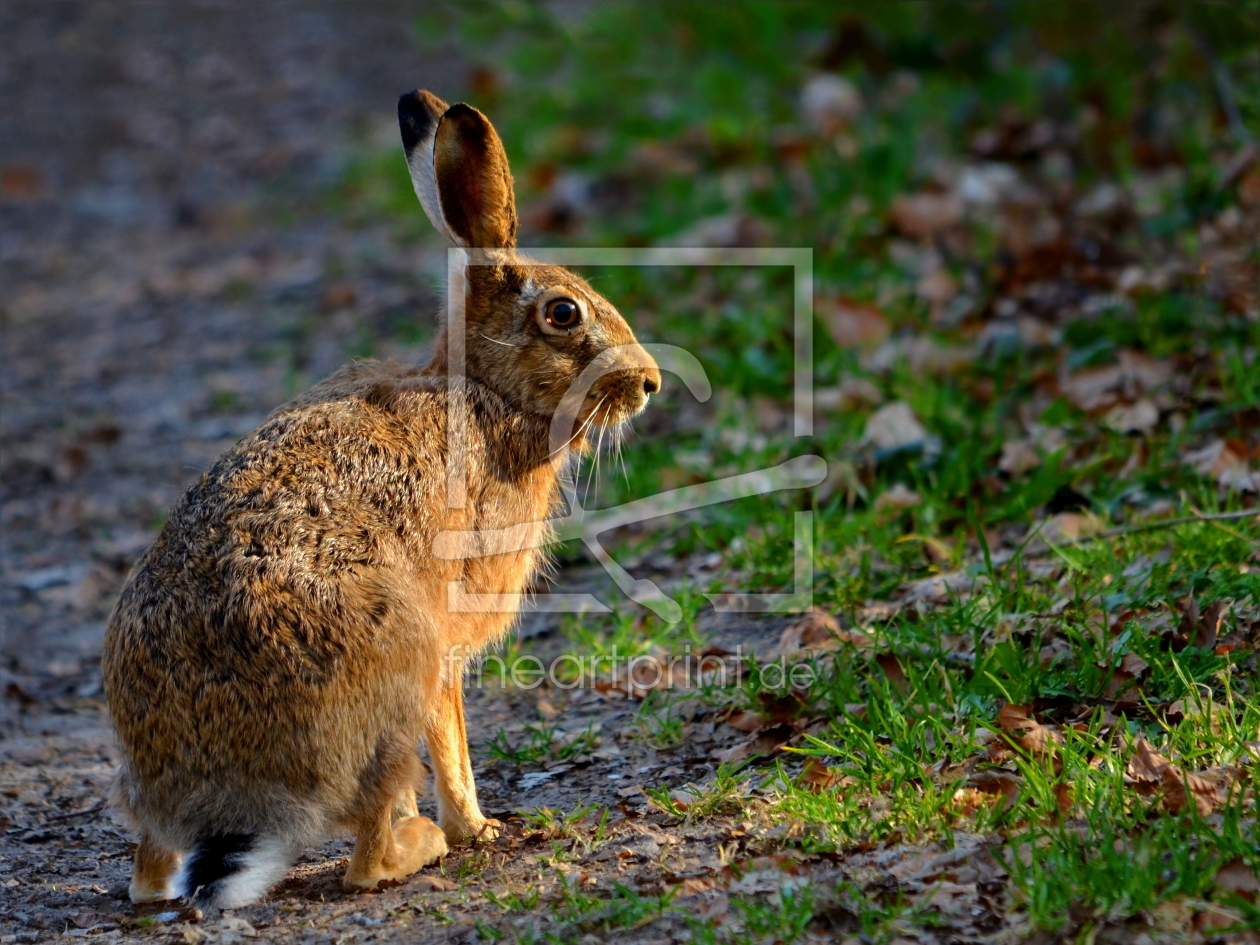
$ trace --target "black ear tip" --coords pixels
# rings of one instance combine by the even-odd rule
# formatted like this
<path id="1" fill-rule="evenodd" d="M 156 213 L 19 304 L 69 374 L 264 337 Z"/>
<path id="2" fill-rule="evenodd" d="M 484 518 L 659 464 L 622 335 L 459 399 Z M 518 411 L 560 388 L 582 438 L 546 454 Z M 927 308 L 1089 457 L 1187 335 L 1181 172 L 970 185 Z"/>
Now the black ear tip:
<path id="1" fill-rule="evenodd" d="M 424 133 L 428 126 L 428 112 L 418 90 L 403 94 L 399 97 L 397 106 L 399 123 L 404 148 L 408 152 L 415 148 L 424 137 Z"/>
<path id="2" fill-rule="evenodd" d="M 422 90 L 415 90 L 400 96 L 398 103 L 398 117 L 404 147 L 408 154 L 419 144 L 431 137 L 443 114 L 447 109 L 447 104 L 428 91 Z"/>

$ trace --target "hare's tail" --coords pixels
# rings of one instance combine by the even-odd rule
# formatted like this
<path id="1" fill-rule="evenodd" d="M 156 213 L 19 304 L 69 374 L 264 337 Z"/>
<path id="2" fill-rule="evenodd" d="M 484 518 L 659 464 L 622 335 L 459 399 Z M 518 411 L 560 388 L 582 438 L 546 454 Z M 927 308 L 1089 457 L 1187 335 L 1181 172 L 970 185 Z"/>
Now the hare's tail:
<path id="1" fill-rule="evenodd" d="M 294 859 L 290 844 L 280 839 L 246 834 L 211 834 L 199 838 L 183 863 L 175 882 L 176 892 L 202 905 L 223 908 L 231 908 L 253 901 L 262 895 L 287 872 Z"/>

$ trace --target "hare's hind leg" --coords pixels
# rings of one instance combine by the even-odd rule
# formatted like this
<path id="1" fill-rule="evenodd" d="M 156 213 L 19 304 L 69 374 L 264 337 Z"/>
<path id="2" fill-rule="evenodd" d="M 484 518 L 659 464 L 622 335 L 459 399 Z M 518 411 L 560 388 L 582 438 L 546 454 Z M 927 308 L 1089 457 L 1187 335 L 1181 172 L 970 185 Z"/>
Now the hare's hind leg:
<path id="1" fill-rule="evenodd" d="M 419 813 L 415 788 L 406 788 L 395 798 L 392 809 L 392 816 L 395 822 L 408 817 L 418 817 Z"/>
<path id="2" fill-rule="evenodd" d="M 179 854 L 162 846 L 148 834 L 142 834 L 134 856 L 132 880 L 130 886 L 130 898 L 133 903 L 145 903 L 173 898 L 177 895 L 173 887 L 173 880 L 178 870 L 181 858 Z"/>
<path id="3" fill-rule="evenodd" d="M 428 818 L 417 816 L 403 817 L 391 826 L 392 804 L 383 808 L 372 822 L 363 824 L 358 833 L 353 855 L 345 876 L 345 884 L 351 888 L 370 889 L 383 880 L 400 880 L 433 862 L 446 853 L 448 849 L 443 831 Z"/>

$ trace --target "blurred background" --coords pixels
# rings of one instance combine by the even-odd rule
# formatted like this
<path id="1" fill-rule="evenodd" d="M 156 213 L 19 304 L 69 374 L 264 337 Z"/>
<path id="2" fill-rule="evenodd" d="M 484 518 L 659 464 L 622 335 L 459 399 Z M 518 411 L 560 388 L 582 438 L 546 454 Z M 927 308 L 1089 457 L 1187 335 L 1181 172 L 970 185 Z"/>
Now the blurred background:
<path id="1" fill-rule="evenodd" d="M 1065 538 L 1148 517 L 1254 506 L 1260 485 L 1260 366 L 1256 366 L 1260 168 L 1256 143 L 1260 73 L 1256 3 L 699 3 L 111 3 L 7 1 L 0 9 L 0 265 L 4 332 L 0 580 L 6 698 L 11 705 L 50 691 L 95 694 L 100 636 L 114 594 L 181 490 L 269 411 L 354 356 L 421 359 L 433 331 L 446 252 L 415 203 L 396 138 L 395 98 L 416 86 L 481 107 L 501 131 L 516 175 L 524 246 L 804 246 L 814 250 L 817 420 L 813 439 L 791 437 L 791 272 L 787 270 L 591 270 L 588 274 L 647 340 L 683 345 L 702 359 L 717 392 L 701 406 L 672 384 L 640 421 L 621 458 L 584 474 L 592 506 L 769 465 L 804 451 L 826 455 L 833 471 L 822 487 L 627 529 L 610 539 L 622 564 L 679 590 L 774 590 L 789 584 L 792 511 L 816 510 L 819 603 L 851 611 L 911 580 L 956 572 L 964 560 L 1018 547 L 1037 526 Z M 1245 564 L 1239 573 L 1195 572 L 1198 583 L 1255 581 Z M 561 563 L 581 564 L 581 550 L 560 548 Z"/>

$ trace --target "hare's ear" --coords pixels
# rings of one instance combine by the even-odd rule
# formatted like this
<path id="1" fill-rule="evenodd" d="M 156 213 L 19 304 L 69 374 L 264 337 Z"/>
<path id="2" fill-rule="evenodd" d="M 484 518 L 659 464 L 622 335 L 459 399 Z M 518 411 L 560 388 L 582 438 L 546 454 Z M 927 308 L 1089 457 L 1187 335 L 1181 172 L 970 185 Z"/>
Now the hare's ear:
<path id="1" fill-rule="evenodd" d="M 449 105 L 425 90 L 417 90 L 400 96 L 398 103 L 398 117 L 405 155 L 414 190 L 426 214 L 436 229 L 452 241 L 463 244 L 448 227 L 442 212 L 434 166 L 434 143 L 439 124 Z"/>
<path id="2" fill-rule="evenodd" d="M 418 91 L 399 99 L 400 125 L 413 185 L 427 214 L 437 229 L 462 246 L 483 248 L 510 248 L 515 246 L 517 223 L 511 175 L 504 146 L 487 118 L 479 110 L 462 103 L 446 108 L 443 102 L 426 92 Z"/>

